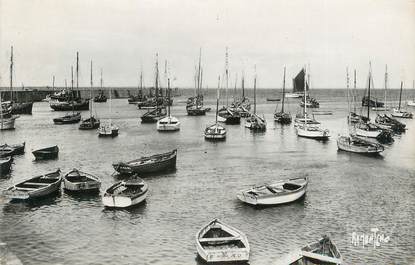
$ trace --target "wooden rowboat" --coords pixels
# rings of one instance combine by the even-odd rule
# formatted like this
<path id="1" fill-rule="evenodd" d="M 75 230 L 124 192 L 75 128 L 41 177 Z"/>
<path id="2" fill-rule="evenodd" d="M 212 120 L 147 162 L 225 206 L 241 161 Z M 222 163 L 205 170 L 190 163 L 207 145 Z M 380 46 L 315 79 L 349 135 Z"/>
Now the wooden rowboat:
<path id="1" fill-rule="evenodd" d="M 113 164 L 113 168 L 118 172 L 122 174 L 145 173 L 152 173 L 165 171 L 170 169 L 174 169 L 176 166 L 177 148 L 172 151 L 166 153 L 158 154 L 146 157 L 142 157 L 138 159 L 127 162 L 121 162 Z"/>
<path id="2" fill-rule="evenodd" d="M 12 161 L 13 163 L 13 159 L 12 157 L 8 157 L 6 158 L 0 158 L 0 176 L 2 176 L 10 172 Z"/>
<path id="3" fill-rule="evenodd" d="M 91 174 L 80 171 L 77 169 L 73 169 L 63 176 L 63 184 L 64 189 L 68 191 L 81 192 L 86 192 L 99 191 L 99 190 L 101 186 L 101 180 L 97 177 Z"/>
<path id="4" fill-rule="evenodd" d="M 7 189 L 4 193 L 8 197 L 12 199 L 16 199 L 25 200 L 48 196 L 58 191 L 60 187 L 60 184 L 62 179 L 59 168 L 58 170 L 44 175 L 37 176 L 28 180 L 26 180 Z"/>
<path id="5" fill-rule="evenodd" d="M 58 157 L 59 149 L 57 145 L 54 146 L 40 149 L 39 149 L 32 152 L 33 156 L 34 155 L 36 160 L 41 160 L 54 159 Z"/>
<path id="6" fill-rule="evenodd" d="M 216 219 L 215 219 L 198 231 L 196 235 L 196 246 L 199 257 L 208 263 L 219 262 L 245 262 L 249 260 L 250 248 L 246 235 L 240 231 Z"/>
<path id="7" fill-rule="evenodd" d="M 263 185 L 244 190 L 237 193 L 237 198 L 243 202 L 253 205 L 275 205 L 287 203 L 292 202 L 299 199 L 304 196 L 306 192 L 308 181 L 307 177 L 302 178 L 297 178 L 279 181 L 268 185 Z"/>
<path id="8" fill-rule="evenodd" d="M 136 177 L 126 181 L 121 181 L 108 188 L 102 198 L 102 201 L 105 207 L 116 208 L 124 208 L 133 206 L 138 204 L 142 202 L 146 199 L 148 191 L 148 186 L 141 178 Z"/>
<path id="9" fill-rule="evenodd" d="M 24 154 L 25 150 L 25 142 L 21 143 L 23 144 L 16 144 L 10 145 L 6 144 L 0 145 L 0 157 L 4 157 L 8 156 L 19 155 Z"/>

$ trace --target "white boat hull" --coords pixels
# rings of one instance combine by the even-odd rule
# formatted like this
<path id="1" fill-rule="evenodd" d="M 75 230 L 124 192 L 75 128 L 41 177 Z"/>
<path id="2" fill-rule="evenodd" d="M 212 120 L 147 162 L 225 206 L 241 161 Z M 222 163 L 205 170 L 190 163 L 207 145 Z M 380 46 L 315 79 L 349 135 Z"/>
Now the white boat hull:
<path id="1" fill-rule="evenodd" d="M 380 135 L 381 131 L 377 130 L 375 131 L 365 130 L 358 128 L 355 129 L 355 134 L 359 136 L 371 138 L 376 138 Z"/>
<path id="2" fill-rule="evenodd" d="M 295 193 L 282 196 L 274 197 L 260 198 L 256 198 L 252 196 L 248 196 L 245 194 L 241 192 L 237 194 L 237 198 L 242 201 L 248 204 L 255 205 L 274 205 L 283 204 L 295 201 L 301 198 L 306 193 L 306 189 L 305 188 Z"/>
<path id="3" fill-rule="evenodd" d="M 101 186 L 101 183 L 97 182 L 70 182 L 65 179 L 63 180 L 64 188 L 65 189 L 69 191 L 86 191 L 99 190 Z"/>
<path id="4" fill-rule="evenodd" d="M 233 250 L 225 250 L 227 251 L 219 250 L 212 250 L 206 251 L 199 245 L 197 245 L 197 250 L 199 257 L 203 259 L 204 261 L 208 263 L 221 262 L 240 262 L 249 261 L 249 252 L 246 250 L 241 250 L 237 249 Z"/>
<path id="5" fill-rule="evenodd" d="M 304 93 L 286 93 L 285 96 L 287 98 L 299 98 L 304 96 Z"/>
<path id="6" fill-rule="evenodd" d="M 343 151 L 355 153 L 364 154 L 378 154 L 383 151 L 383 148 L 378 148 L 374 146 L 358 146 L 354 145 L 347 141 L 343 140 L 339 137 L 339 138 L 337 141 L 337 143 L 338 149 Z"/>
<path id="7" fill-rule="evenodd" d="M 130 198 L 125 196 L 120 196 L 116 195 L 112 196 L 110 195 L 105 195 L 102 197 L 102 201 L 104 205 L 104 206 L 114 208 L 124 208 L 133 206 L 138 204 L 142 202 L 146 199 L 148 191 L 142 195 L 133 199 Z"/>
<path id="8" fill-rule="evenodd" d="M 171 117 L 166 117 L 162 119 L 157 122 L 157 130 L 160 131 L 176 131 L 180 130 L 180 123 L 177 118 L 173 117 L 169 116 Z"/>
<path id="9" fill-rule="evenodd" d="M 330 136 L 330 134 L 328 130 L 324 130 L 319 128 L 312 129 L 311 127 L 305 126 L 298 126 L 296 127 L 297 135 L 300 137 L 315 139 L 328 139 Z"/>
<path id="10" fill-rule="evenodd" d="M 415 100 L 410 100 L 412 101 L 408 101 L 407 104 L 409 106 L 415 107 Z"/>

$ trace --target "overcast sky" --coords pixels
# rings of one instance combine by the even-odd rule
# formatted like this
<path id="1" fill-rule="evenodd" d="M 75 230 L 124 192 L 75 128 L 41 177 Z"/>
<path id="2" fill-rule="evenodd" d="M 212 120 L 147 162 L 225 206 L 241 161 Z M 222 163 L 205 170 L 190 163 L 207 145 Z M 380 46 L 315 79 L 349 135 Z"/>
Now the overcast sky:
<path id="1" fill-rule="evenodd" d="M 15 69 L 15 85 L 52 85 L 52 75 L 56 75 L 56 84 L 63 86 L 65 78 L 70 80 L 70 66 L 75 64 L 76 50 L 80 53 L 81 72 L 80 83 L 89 86 L 89 62 L 93 59 L 95 85 L 99 79 L 99 69 L 103 68 L 105 85 L 137 86 L 140 68 L 142 64 L 146 86 L 153 84 L 155 54 L 159 52 L 160 72 L 164 73 L 164 60 L 168 60 L 170 76 L 177 79 L 174 85 L 188 87 L 193 85 L 194 69 L 201 46 L 204 71 L 204 83 L 210 87 L 216 87 L 218 75 L 223 74 L 225 65 L 225 47 L 229 47 L 229 68 L 233 84 L 236 72 L 241 78 L 241 71 L 245 71 L 247 86 L 251 85 L 256 64 L 259 87 L 281 87 L 283 67 L 287 66 L 287 86 L 292 87 L 291 79 L 305 63 L 310 66 L 312 88 L 332 88 L 345 87 L 345 74 L 347 66 L 358 70 L 358 86 L 364 87 L 370 59 L 373 67 L 375 87 L 383 87 L 384 64 L 388 64 L 390 87 L 397 87 L 402 79 L 409 88 L 415 78 L 415 0 L 260 0 L 256 1 L 232 0 L 74 0 L 68 1 L 45 0 L 0 0 L 0 85 L 7 86 L 9 82 L 9 68 L 10 46 L 14 45 Z"/>

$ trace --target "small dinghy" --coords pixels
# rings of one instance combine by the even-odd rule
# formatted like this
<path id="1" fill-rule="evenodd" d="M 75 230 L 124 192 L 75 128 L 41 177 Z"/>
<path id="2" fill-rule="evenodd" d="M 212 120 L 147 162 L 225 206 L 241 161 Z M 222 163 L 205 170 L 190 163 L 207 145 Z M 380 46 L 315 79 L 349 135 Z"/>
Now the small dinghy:
<path id="1" fill-rule="evenodd" d="M 93 116 L 91 116 L 91 117 L 81 121 L 81 123 L 79 127 L 80 130 L 89 130 L 98 129 L 100 126 L 100 120 L 96 118 Z"/>
<path id="2" fill-rule="evenodd" d="M 99 191 L 99 190 L 101 186 L 101 182 L 99 178 L 91 174 L 80 171 L 77 169 L 73 169 L 63 176 L 63 186 L 65 190 L 75 192 L 86 192 Z"/>
<path id="3" fill-rule="evenodd" d="M 122 174 L 145 173 L 152 173 L 165 171 L 170 169 L 174 169 L 176 166 L 177 148 L 172 151 L 166 153 L 158 154 L 146 157 L 142 157 L 138 159 L 127 162 L 121 162 L 113 164 L 113 168 L 118 172 Z"/>
<path id="4" fill-rule="evenodd" d="M 105 207 L 118 208 L 124 208 L 133 206 L 138 204 L 146 199 L 148 191 L 148 185 L 141 179 L 136 177 L 126 181 L 121 181 L 108 188 L 102 198 L 102 201 Z"/>
<path id="5" fill-rule="evenodd" d="M 198 231 L 196 235 L 196 246 L 199 257 L 208 263 L 221 262 L 246 262 L 249 260 L 250 248 L 246 235 L 240 231 L 216 219 L 215 219 Z"/>
<path id="6" fill-rule="evenodd" d="M 62 178 L 60 173 L 61 171 L 59 169 L 55 171 L 44 175 L 37 176 L 28 180 L 24 181 L 9 188 L 3 193 L 11 199 L 19 199 L 23 200 L 32 199 L 48 196 L 58 191 L 59 190 Z"/>
<path id="7" fill-rule="evenodd" d="M 279 181 L 275 183 L 268 185 L 263 185 L 251 188 L 247 190 L 243 190 L 237 193 L 237 198 L 243 202 L 253 205 L 275 205 L 287 203 L 295 201 L 304 196 L 307 188 L 308 180 L 305 176 L 304 178 L 297 178 Z"/>
<path id="8" fill-rule="evenodd" d="M 53 121 L 56 124 L 72 124 L 77 123 L 81 121 L 81 116 L 80 112 L 76 112 L 78 113 L 68 114 L 62 117 L 54 118 Z"/>
<path id="9" fill-rule="evenodd" d="M 323 264 L 325 265 L 330 264 L 334 264 L 338 265 L 342 264 L 342 257 L 336 246 L 332 242 L 328 236 L 323 236 L 323 238 L 314 243 L 312 243 L 302 248 L 301 251 L 303 263 L 292 263 L 295 264 Z"/>
<path id="10" fill-rule="evenodd" d="M 9 173 L 11 168 L 11 165 L 13 161 L 13 159 L 12 157 L 9 157 L 5 158 L 0 158 L 0 176 L 2 176 Z"/>
<path id="11" fill-rule="evenodd" d="M 4 157 L 8 156 L 19 155 L 24 154 L 25 150 L 25 142 L 21 143 L 23 144 L 16 144 L 10 145 L 6 144 L 0 145 L 0 157 Z"/>
<path id="12" fill-rule="evenodd" d="M 54 146 L 40 149 L 39 149 L 32 152 L 32 153 L 35 157 L 36 160 L 42 160 L 55 159 L 58 157 L 59 149 L 57 145 Z"/>

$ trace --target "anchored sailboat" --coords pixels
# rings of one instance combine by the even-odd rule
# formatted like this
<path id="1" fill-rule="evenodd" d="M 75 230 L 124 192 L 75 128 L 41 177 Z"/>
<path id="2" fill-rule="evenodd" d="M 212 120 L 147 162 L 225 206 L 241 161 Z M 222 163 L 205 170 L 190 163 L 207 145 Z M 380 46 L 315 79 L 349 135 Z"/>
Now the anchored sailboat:
<path id="1" fill-rule="evenodd" d="M 91 63 L 90 68 L 91 66 L 90 73 L 90 101 L 89 99 L 90 107 L 90 116 L 88 119 L 82 120 L 82 121 L 79 127 L 80 130 L 87 130 L 98 129 L 100 125 L 100 120 L 97 118 L 93 116 L 93 106 L 92 93 L 93 83 L 93 79 L 92 60 Z"/>
<path id="2" fill-rule="evenodd" d="M 179 120 L 171 115 L 171 108 L 169 104 L 167 107 L 167 117 L 160 119 L 157 123 L 157 130 L 160 131 L 176 131 L 180 130 L 180 124 Z M 168 77 L 167 84 L 168 84 L 167 87 L 168 91 L 167 92 L 168 96 L 168 100 L 170 101 L 171 93 L 170 84 L 170 80 Z"/>
<path id="3" fill-rule="evenodd" d="M 203 96 L 202 92 L 203 70 L 201 64 L 201 48 L 200 50 L 199 56 L 198 67 L 196 68 L 195 83 L 196 95 L 192 97 L 189 97 L 187 101 L 186 108 L 187 114 L 190 116 L 199 116 L 206 115 L 206 112 L 210 110 L 210 108 L 206 108 L 204 107 Z"/>
<path id="4" fill-rule="evenodd" d="M 307 115 L 307 104 L 303 104 L 304 110 L 304 120 L 303 124 L 299 123 L 296 127 L 296 131 L 298 136 L 308 138 L 320 140 L 326 140 L 330 137 L 330 133 L 328 129 L 323 129 L 321 128 L 317 125 L 312 125 L 308 124 Z M 306 69 L 304 66 L 304 87 L 308 88 L 308 86 L 306 78 Z M 304 93 L 305 99 L 307 96 L 307 89 L 305 89 Z"/>
<path id="5" fill-rule="evenodd" d="M 226 124 L 240 124 L 240 121 L 241 115 L 236 111 L 233 108 L 229 107 L 228 100 L 228 87 L 229 81 L 228 52 L 228 48 L 226 48 L 225 63 L 225 70 L 226 86 L 225 90 L 226 96 L 226 106 L 223 106 L 218 112 L 218 114 Z"/>
<path id="6" fill-rule="evenodd" d="M 159 79 L 158 58 L 158 54 L 156 54 L 155 75 L 155 108 L 154 110 L 150 110 L 141 116 L 141 122 L 144 123 L 154 123 L 158 122 L 162 118 L 166 117 L 167 113 L 166 112 L 166 107 L 163 105 L 165 104 L 159 105 L 159 96 L 160 92 L 159 83 Z"/>
<path id="7" fill-rule="evenodd" d="M 274 120 L 279 123 L 284 124 L 289 124 L 292 122 L 292 118 L 290 113 L 288 113 L 284 112 L 285 94 L 285 81 L 286 71 L 286 67 L 284 67 L 283 84 L 283 89 L 282 104 L 281 111 L 279 112 L 275 112 L 274 115 Z"/>
<path id="8" fill-rule="evenodd" d="M 392 113 L 391 115 L 394 117 L 403 118 L 412 119 L 413 117 L 413 113 L 402 110 L 401 109 L 402 92 L 403 88 L 403 83 L 401 80 L 400 90 L 399 103 L 398 108 L 395 108 Z"/>
<path id="9" fill-rule="evenodd" d="M 53 121 L 56 124 L 72 124 L 80 122 L 81 118 L 81 114 L 82 113 L 78 112 L 75 113 L 74 109 L 74 105 L 72 105 L 72 113 L 68 113 L 64 116 L 62 117 L 54 118 Z M 71 92 L 73 95 L 73 82 L 74 84 L 73 77 L 73 68 L 71 65 Z"/>
<path id="10" fill-rule="evenodd" d="M 206 128 L 204 132 L 204 136 L 206 140 L 225 140 L 226 138 L 226 128 L 219 124 L 218 121 L 218 116 L 219 100 L 220 94 L 219 96 L 220 86 L 220 75 L 218 78 L 218 87 L 217 94 L 216 107 L 215 122 L 214 124 L 207 127 Z"/>
<path id="11" fill-rule="evenodd" d="M 110 86 L 109 93 L 109 120 L 107 124 L 101 124 L 99 128 L 98 129 L 98 136 L 101 137 L 114 137 L 118 136 L 119 132 L 119 127 L 112 123 L 112 90 Z"/>
<path id="12" fill-rule="evenodd" d="M 264 116 L 262 117 L 256 114 L 256 89 L 257 77 L 255 73 L 254 82 L 254 110 L 250 117 L 247 118 L 245 122 L 245 127 L 253 131 L 258 131 L 256 132 L 265 131 L 266 129 L 266 121 Z"/>

